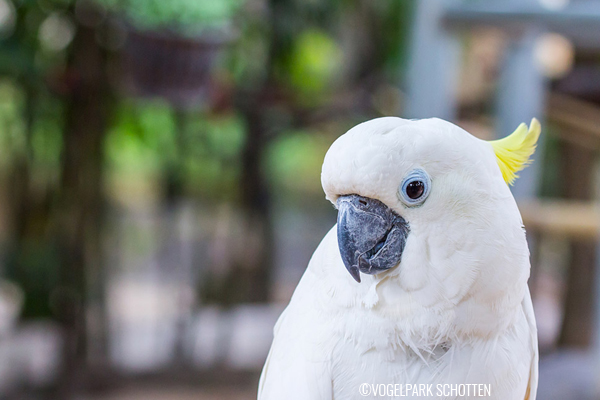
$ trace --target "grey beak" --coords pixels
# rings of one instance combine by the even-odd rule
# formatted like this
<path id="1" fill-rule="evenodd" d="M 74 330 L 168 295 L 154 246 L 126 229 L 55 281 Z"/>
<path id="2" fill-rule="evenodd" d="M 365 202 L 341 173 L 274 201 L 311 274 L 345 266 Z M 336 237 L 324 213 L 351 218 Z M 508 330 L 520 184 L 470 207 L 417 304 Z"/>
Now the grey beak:
<path id="1" fill-rule="evenodd" d="M 353 194 L 342 196 L 337 200 L 338 213 L 337 226 L 338 243 L 341 257 L 347 269 L 354 279 L 360 283 L 360 272 L 374 275 L 387 270 L 399 264 L 409 231 L 408 223 L 400 216 L 394 212 L 381 201 Z"/>

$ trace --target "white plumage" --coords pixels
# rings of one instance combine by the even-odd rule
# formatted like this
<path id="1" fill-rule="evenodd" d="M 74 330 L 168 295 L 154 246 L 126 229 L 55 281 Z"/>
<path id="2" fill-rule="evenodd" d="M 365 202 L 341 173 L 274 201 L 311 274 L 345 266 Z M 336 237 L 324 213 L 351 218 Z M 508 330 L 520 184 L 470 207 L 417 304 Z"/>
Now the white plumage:
<path id="1" fill-rule="evenodd" d="M 335 205 L 338 196 L 356 194 L 381 201 L 409 223 L 410 228 L 400 265 L 377 275 L 361 275 L 362 283 L 355 282 L 345 268 L 340 256 L 335 226 L 324 238 L 314 254 L 288 306 L 276 324 L 273 343 L 259 383 L 258 400 L 339 400 L 373 398 L 382 396 L 363 396 L 359 390 L 361 384 L 432 384 L 435 390 L 437 384 L 488 384 L 492 399 L 511 400 L 535 399 L 537 384 L 537 334 L 527 281 L 530 269 L 529 254 L 519 211 L 500 170 L 492 144 L 476 138 L 452 124 L 438 119 L 410 120 L 388 117 L 361 123 L 335 141 L 326 155 L 322 172 L 322 183 L 327 198 Z M 408 207 L 398 198 L 398 188 L 406 174 L 415 168 L 423 168 L 431 178 L 431 193 L 420 207 Z"/>

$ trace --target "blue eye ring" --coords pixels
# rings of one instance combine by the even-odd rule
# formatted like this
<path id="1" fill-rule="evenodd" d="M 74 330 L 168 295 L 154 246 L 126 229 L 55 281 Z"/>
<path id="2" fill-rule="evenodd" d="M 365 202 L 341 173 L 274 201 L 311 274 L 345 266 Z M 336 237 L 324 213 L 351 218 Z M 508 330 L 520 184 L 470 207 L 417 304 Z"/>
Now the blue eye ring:
<path id="1" fill-rule="evenodd" d="M 427 172 L 421 169 L 414 169 L 405 177 L 398 191 L 398 195 L 401 201 L 407 206 L 412 207 L 421 205 L 428 197 L 431 187 L 431 180 Z"/>

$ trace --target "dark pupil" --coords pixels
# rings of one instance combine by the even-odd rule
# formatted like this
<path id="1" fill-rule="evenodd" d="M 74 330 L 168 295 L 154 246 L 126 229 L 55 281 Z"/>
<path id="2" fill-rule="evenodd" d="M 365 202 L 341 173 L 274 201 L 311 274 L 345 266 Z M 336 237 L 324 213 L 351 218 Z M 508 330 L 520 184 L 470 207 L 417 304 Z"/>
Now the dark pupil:
<path id="1" fill-rule="evenodd" d="M 412 181 L 407 185 L 406 189 L 406 193 L 409 198 L 413 199 L 417 199 L 422 196 L 422 195 L 424 191 L 424 183 L 421 181 Z"/>

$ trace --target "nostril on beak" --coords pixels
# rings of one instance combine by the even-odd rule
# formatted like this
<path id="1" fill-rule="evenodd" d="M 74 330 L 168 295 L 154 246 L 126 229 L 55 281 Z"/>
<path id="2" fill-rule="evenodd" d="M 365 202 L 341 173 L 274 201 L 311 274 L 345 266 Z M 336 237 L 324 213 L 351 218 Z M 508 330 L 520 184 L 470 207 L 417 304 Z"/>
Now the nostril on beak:
<path id="1" fill-rule="evenodd" d="M 364 206 L 368 205 L 367 204 L 367 201 L 366 201 L 362 199 L 360 199 L 359 202 L 361 204 Z"/>

